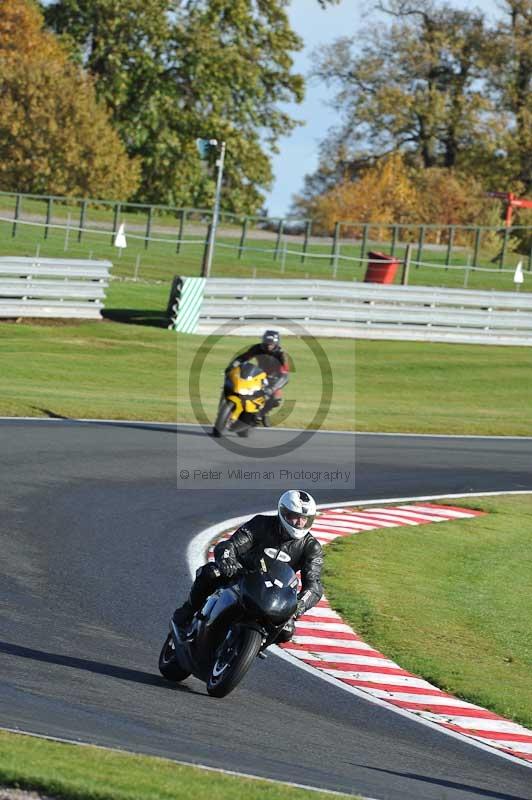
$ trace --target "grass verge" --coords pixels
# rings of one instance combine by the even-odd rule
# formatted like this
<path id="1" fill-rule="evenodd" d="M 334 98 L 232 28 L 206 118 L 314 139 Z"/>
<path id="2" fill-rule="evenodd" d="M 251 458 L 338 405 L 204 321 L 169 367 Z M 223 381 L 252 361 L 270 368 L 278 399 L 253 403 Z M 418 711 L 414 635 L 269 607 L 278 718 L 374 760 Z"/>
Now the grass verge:
<path id="1" fill-rule="evenodd" d="M 109 290 L 105 322 L 82 322 L 0 323 L 0 355 L 3 379 L 0 400 L 0 415 L 84 417 L 196 422 L 189 394 L 189 380 L 195 356 L 206 344 L 205 337 L 174 334 L 164 327 L 168 288 L 166 284 L 150 285 L 114 281 Z M 532 428 L 532 405 L 526 400 L 532 393 L 532 348 L 413 342 L 393 342 L 320 339 L 333 373 L 333 395 L 322 426 L 326 429 L 393 432 L 501 435 L 529 435 Z M 321 405 L 320 369 L 305 341 L 292 337 L 285 342 L 295 368 L 285 392 L 286 405 L 277 412 L 276 423 L 298 428 L 309 423 Z M 237 351 L 244 350 L 250 338 L 228 337 L 217 342 L 207 358 L 200 382 L 201 397 L 207 417 L 214 418 L 223 369 Z"/>
<path id="2" fill-rule="evenodd" d="M 384 342 L 356 341 L 356 429 L 362 431 L 529 436 L 532 430 L 532 405 L 528 400 L 532 393 L 532 348 L 413 342 Z"/>
<path id="3" fill-rule="evenodd" d="M 0 785 L 40 791 L 67 800 L 187 800 L 192 797 L 198 800 L 331 800 L 334 796 L 327 792 L 317 792 L 291 787 L 284 784 L 241 778 L 199 768 L 181 765 L 166 759 L 128 754 L 89 746 L 83 747 L 0 731 Z"/>
<path id="4" fill-rule="evenodd" d="M 189 390 L 190 373 L 199 375 L 200 396 L 208 419 L 212 422 L 217 407 L 224 368 L 236 354 L 249 346 L 250 338 L 229 337 L 216 343 L 206 359 L 204 369 L 191 368 L 198 349 L 207 347 L 205 337 L 177 334 L 155 325 L 163 323 L 159 287 L 148 287 L 153 296 L 144 302 L 145 308 L 132 310 L 128 284 L 120 284 L 107 312 L 109 319 L 101 322 L 82 322 L 0 323 L 0 360 L 2 364 L 3 389 L 0 399 L 0 416 L 35 416 L 80 417 L 197 422 Z M 285 393 L 287 402 L 277 416 L 277 421 L 293 427 L 303 427 L 310 423 L 321 406 L 321 385 L 318 366 L 305 340 L 293 340 L 288 345 L 294 364 L 294 373 Z M 326 360 L 330 363 L 335 376 L 332 403 L 324 412 L 324 428 L 354 429 L 354 344 L 352 340 L 331 340 L 322 340 Z M 115 320 L 126 319 L 145 324 L 121 324 Z"/>
<path id="5" fill-rule="evenodd" d="M 532 528 L 532 495 L 492 498 L 468 498 L 451 504 L 488 511 L 485 517 L 413 527 L 408 526 L 369 532 L 334 542 L 326 548 L 325 585 L 329 600 L 363 638 L 402 666 L 446 691 L 532 728 L 532 638 L 530 634 L 532 554 L 530 532 Z"/>

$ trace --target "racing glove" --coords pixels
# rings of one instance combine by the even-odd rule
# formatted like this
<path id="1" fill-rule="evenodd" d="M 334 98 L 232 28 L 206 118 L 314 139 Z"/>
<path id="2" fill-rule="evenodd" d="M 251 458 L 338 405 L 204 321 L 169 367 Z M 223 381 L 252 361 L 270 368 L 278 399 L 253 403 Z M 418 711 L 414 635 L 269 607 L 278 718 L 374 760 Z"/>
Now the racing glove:
<path id="1" fill-rule="evenodd" d="M 230 578 L 236 574 L 240 568 L 239 562 L 231 555 L 229 550 L 224 550 L 221 558 L 217 559 L 216 564 L 223 577 Z"/>
<path id="2" fill-rule="evenodd" d="M 306 604 L 304 600 L 300 599 L 297 604 L 297 608 L 294 617 L 296 620 L 304 614 L 307 609 L 306 608 Z"/>

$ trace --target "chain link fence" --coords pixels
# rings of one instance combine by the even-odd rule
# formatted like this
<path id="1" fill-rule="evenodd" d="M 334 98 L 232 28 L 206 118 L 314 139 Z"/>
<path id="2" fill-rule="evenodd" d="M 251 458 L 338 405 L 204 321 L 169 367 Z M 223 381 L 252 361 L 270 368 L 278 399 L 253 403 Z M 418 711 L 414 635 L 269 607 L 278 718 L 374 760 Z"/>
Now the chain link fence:
<path id="1" fill-rule="evenodd" d="M 214 277 L 317 278 L 363 281 L 371 251 L 382 251 L 402 262 L 410 245 L 409 283 L 421 285 L 464 286 L 472 288 L 514 289 L 513 277 L 517 263 L 521 261 L 525 273 L 532 273 L 532 228 L 423 225 L 380 225 L 338 221 L 332 236 L 314 236 L 311 219 L 271 218 L 247 215 L 241 216 L 223 212 L 220 216 L 216 237 L 212 273 Z M 2 238 L 2 255 L 48 256 L 55 257 L 65 254 L 77 258 L 107 258 L 113 261 L 115 278 L 134 281 L 169 282 L 174 274 L 200 276 L 212 217 L 212 210 L 108 201 L 0 192 L 0 234 Z M 127 247 L 117 248 L 115 244 L 119 230 L 124 231 Z M 529 288 L 525 279 L 522 290 Z"/>

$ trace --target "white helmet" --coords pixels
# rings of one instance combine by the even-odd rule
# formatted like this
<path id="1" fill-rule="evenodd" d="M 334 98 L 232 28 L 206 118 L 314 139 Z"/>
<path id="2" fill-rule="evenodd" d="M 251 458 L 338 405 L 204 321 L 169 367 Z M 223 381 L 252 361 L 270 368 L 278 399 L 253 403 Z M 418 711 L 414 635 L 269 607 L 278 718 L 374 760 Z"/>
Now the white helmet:
<path id="1" fill-rule="evenodd" d="M 302 539 L 310 530 L 313 524 L 316 512 L 316 504 L 313 498 L 307 492 L 300 490 L 287 490 L 280 498 L 278 504 L 278 510 L 279 520 L 282 526 L 292 539 Z"/>

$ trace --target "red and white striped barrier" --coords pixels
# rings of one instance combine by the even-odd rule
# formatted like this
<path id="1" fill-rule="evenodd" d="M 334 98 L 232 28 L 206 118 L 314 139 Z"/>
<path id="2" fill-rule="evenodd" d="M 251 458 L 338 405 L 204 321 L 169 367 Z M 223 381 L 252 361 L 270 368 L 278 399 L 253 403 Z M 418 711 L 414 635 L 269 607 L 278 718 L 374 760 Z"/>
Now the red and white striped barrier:
<path id="1" fill-rule="evenodd" d="M 280 646 L 285 652 L 323 673 L 395 707 L 481 743 L 532 763 L 532 731 L 474 704 L 457 699 L 407 671 L 365 642 L 354 631 L 330 606 L 324 596 L 320 602 L 297 621 L 293 641 Z M 413 504 L 362 510 L 344 507 L 327 509 L 318 514 L 312 533 L 324 545 L 337 538 L 375 529 L 408 525 L 419 525 L 482 516 L 483 512 L 432 503 Z M 227 539 L 231 531 L 219 537 L 216 541 Z M 213 546 L 208 553 L 212 559 Z"/>

